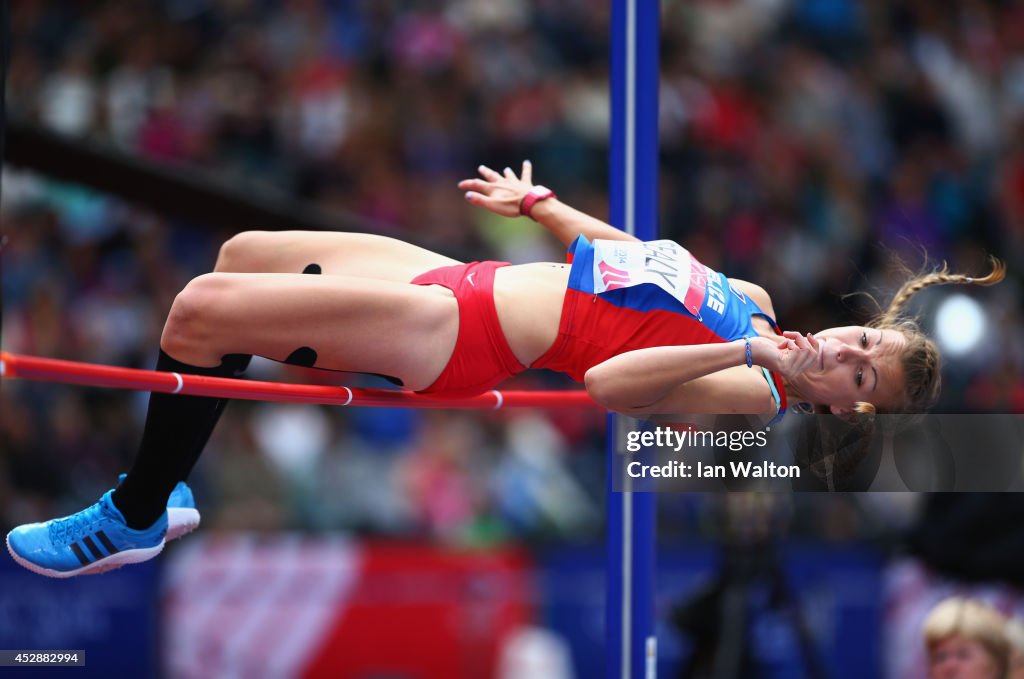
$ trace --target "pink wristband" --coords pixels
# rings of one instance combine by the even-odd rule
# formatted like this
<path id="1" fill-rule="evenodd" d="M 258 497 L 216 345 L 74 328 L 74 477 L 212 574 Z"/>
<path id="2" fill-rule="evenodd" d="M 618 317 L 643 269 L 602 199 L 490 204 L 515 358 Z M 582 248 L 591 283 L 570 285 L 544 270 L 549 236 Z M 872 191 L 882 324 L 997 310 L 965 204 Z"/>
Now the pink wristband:
<path id="1" fill-rule="evenodd" d="M 519 211 L 520 215 L 528 217 L 532 219 L 532 209 L 536 203 L 556 196 L 552 190 L 540 185 L 535 185 L 530 190 L 522 199 L 519 206 Z"/>

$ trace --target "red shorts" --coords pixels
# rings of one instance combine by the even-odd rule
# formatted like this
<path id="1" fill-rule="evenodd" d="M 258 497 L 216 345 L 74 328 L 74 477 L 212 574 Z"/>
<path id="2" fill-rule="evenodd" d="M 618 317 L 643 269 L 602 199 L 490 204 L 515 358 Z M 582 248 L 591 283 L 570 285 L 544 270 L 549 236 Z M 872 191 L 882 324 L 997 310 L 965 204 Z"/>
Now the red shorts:
<path id="1" fill-rule="evenodd" d="M 485 392 L 509 377 L 526 369 L 513 353 L 500 326 L 494 301 L 493 289 L 495 270 L 510 264 L 506 262 L 484 261 L 442 267 L 425 273 L 410 281 L 416 285 L 440 285 L 453 291 L 459 306 L 459 326 L 457 340 L 451 357 L 437 381 L 418 393 L 434 393 L 446 396 L 468 396 Z"/>

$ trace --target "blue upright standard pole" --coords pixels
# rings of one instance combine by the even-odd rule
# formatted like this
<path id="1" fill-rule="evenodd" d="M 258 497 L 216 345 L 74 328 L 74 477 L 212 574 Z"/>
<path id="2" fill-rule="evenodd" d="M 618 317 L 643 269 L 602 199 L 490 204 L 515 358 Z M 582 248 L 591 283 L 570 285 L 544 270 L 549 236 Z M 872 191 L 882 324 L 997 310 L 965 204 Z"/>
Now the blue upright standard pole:
<path id="1" fill-rule="evenodd" d="M 658 89 L 659 1 L 655 0 L 612 0 L 611 67 L 610 218 L 611 224 L 646 241 L 657 237 L 658 135 Z M 617 458 L 629 419 L 610 414 L 607 429 L 608 486 L 607 587 L 607 677 L 623 679 L 654 679 L 656 657 L 654 596 L 655 574 L 655 495 L 650 492 L 633 492 L 626 477 L 621 492 L 613 488 Z"/>

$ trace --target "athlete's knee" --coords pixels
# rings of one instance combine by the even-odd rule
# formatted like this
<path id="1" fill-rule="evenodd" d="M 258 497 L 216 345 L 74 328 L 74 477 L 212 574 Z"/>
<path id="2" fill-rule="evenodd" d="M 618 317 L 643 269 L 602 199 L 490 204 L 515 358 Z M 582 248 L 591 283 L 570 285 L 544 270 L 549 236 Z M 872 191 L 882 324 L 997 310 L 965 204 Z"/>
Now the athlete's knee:
<path id="1" fill-rule="evenodd" d="M 161 347 L 173 355 L 175 350 L 181 351 L 208 343 L 212 340 L 223 319 L 218 320 L 218 309 L 223 308 L 223 301 L 228 286 L 224 276 L 216 273 L 202 275 L 190 281 L 180 293 L 175 297 L 166 321 L 161 338 Z"/>
<path id="2" fill-rule="evenodd" d="M 220 272 L 257 272 L 261 270 L 261 263 L 266 260 L 267 254 L 274 251 L 274 241 L 280 237 L 278 233 L 267 231 L 244 231 L 233 236 L 223 243 L 219 251 L 215 271 Z"/>

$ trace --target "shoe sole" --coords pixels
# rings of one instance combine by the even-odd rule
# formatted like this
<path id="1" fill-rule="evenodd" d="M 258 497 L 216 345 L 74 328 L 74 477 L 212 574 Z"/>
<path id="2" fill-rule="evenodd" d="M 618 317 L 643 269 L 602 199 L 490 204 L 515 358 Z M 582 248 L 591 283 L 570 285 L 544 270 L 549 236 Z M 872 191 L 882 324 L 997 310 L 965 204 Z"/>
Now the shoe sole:
<path id="1" fill-rule="evenodd" d="M 165 539 L 165 542 L 169 542 L 185 535 L 197 528 L 200 522 L 200 515 L 197 509 L 191 508 L 168 508 L 168 526 Z"/>
<path id="2" fill-rule="evenodd" d="M 12 557 L 18 564 L 35 573 L 54 578 L 67 578 L 82 575 L 98 574 L 118 568 L 125 565 L 146 561 L 158 555 L 164 547 L 164 541 L 153 547 L 129 550 L 125 550 L 98 560 L 86 566 L 70 571 L 58 571 L 40 566 L 20 556 L 12 547 L 8 535 L 6 542 L 8 550 Z"/>

